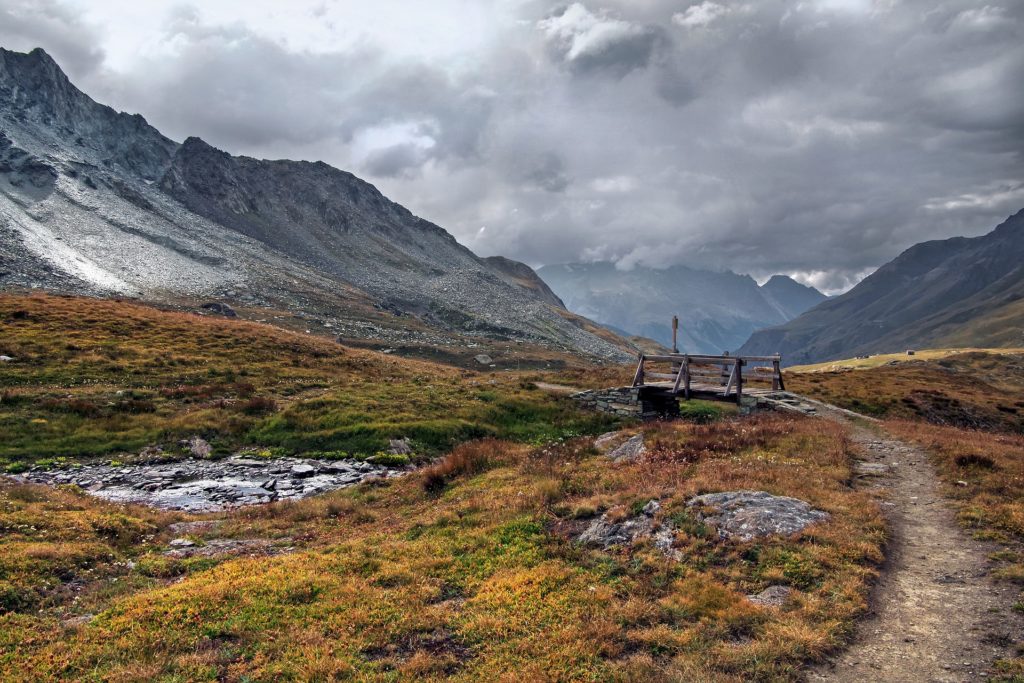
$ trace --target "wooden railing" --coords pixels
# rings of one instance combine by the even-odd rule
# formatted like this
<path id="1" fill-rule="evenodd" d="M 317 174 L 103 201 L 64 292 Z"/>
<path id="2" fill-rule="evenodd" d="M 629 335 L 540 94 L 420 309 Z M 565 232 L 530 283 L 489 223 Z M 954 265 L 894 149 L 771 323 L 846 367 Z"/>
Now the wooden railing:
<path id="1" fill-rule="evenodd" d="M 693 354 L 670 354 L 666 355 L 641 355 L 633 381 L 633 387 L 653 386 L 690 399 L 694 393 L 711 393 L 725 398 L 734 396 L 737 403 L 741 400 L 745 384 L 752 382 L 770 382 L 772 391 L 784 390 L 784 383 L 781 372 L 781 356 L 716 356 Z M 650 370 L 649 364 L 668 364 L 669 372 Z M 745 376 L 744 368 L 749 368 Z"/>

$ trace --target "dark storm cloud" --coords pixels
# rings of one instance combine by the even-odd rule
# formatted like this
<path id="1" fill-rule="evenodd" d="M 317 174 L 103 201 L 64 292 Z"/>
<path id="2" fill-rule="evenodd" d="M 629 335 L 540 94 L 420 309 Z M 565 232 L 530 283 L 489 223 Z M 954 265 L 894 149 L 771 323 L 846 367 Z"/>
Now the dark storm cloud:
<path id="1" fill-rule="evenodd" d="M 372 41 L 341 41 L 330 50 L 299 50 L 248 25 L 217 24 L 186 8 L 166 19 L 162 41 L 169 47 L 115 73 L 97 67 L 101 44 L 64 5 L 0 2 L 0 37 L 9 46 L 38 42 L 76 68 L 86 89 L 145 116 L 178 139 L 194 133 L 236 153 L 321 159 L 368 176 L 392 197 L 447 228 L 479 253 L 500 253 L 536 264 L 598 258 L 657 267 L 681 262 L 765 275 L 786 271 L 827 289 L 842 289 L 918 240 L 984 232 L 1024 204 L 1024 4 L 1016 0 L 720 0 L 594 0 L 516 3 L 513 17 L 494 9 L 493 39 L 470 54 L 400 58 Z M 327 4 L 308 8 L 309 21 L 327 21 Z"/>

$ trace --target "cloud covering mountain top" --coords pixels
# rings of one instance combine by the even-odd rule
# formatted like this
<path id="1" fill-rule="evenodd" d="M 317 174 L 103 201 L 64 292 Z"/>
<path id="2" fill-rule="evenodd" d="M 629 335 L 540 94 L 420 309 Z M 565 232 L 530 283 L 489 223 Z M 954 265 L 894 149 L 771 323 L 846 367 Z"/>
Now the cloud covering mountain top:
<path id="1" fill-rule="evenodd" d="M 0 0 L 0 44 L 17 50 L 44 46 L 86 90 L 124 110 L 140 113 L 178 141 L 193 133 L 236 154 L 321 160 L 368 177 L 390 196 L 443 226 L 480 254 L 499 253 L 535 264 L 610 259 L 623 268 L 685 264 L 733 269 L 760 277 L 784 271 L 827 291 L 843 289 L 912 243 L 931 238 L 979 234 L 1024 204 L 1024 5 L 1013 0 L 762 0 L 757 2 L 588 0 L 568 3 L 515 0 L 357 3 L 324 1 L 287 3 L 210 1 L 195 5 L 159 0 L 132 8 L 111 0 Z"/>

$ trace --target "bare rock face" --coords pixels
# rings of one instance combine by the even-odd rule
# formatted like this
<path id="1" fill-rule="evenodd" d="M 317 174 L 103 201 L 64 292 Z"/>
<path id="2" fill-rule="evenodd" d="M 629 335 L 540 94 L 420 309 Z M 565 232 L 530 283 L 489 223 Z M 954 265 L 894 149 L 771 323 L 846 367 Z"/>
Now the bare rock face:
<path id="1" fill-rule="evenodd" d="M 792 497 L 776 496 L 763 491 L 733 491 L 698 496 L 687 502 L 687 506 L 695 510 L 698 518 L 716 528 L 720 538 L 747 541 L 772 535 L 789 535 L 801 531 L 812 524 L 829 519 L 829 515 L 822 511 L 813 509 L 808 503 Z"/>

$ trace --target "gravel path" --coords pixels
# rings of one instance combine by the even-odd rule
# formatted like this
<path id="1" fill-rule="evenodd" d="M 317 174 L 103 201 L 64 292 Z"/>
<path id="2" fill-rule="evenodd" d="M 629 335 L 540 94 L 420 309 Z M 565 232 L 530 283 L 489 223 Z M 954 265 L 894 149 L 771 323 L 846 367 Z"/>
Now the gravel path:
<path id="1" fill-rule="evenodd" d="M 958 526 L 951 505 L 940 495 L 939 480 L 923 451 L 879 432 L 854 424 L 851 435 L 864 455 L 858 466 L 861 485 L 880 493 L 891 529 L 886 564 L 872 597 L 872 610 L 859 626 L 853 644 L 832 661 L 809 672 L 808 681 L 864 682 L 869 681 L 947 683 L 988 679 L 994 660 L 1011 655 L 1012 644 L 1024 631 L 1024 619 L 1010 609 L 1016 596 L 1012 586 L 993 582 L 987 577 L 988 555 L 997 547 L 974 540 Z"/>

